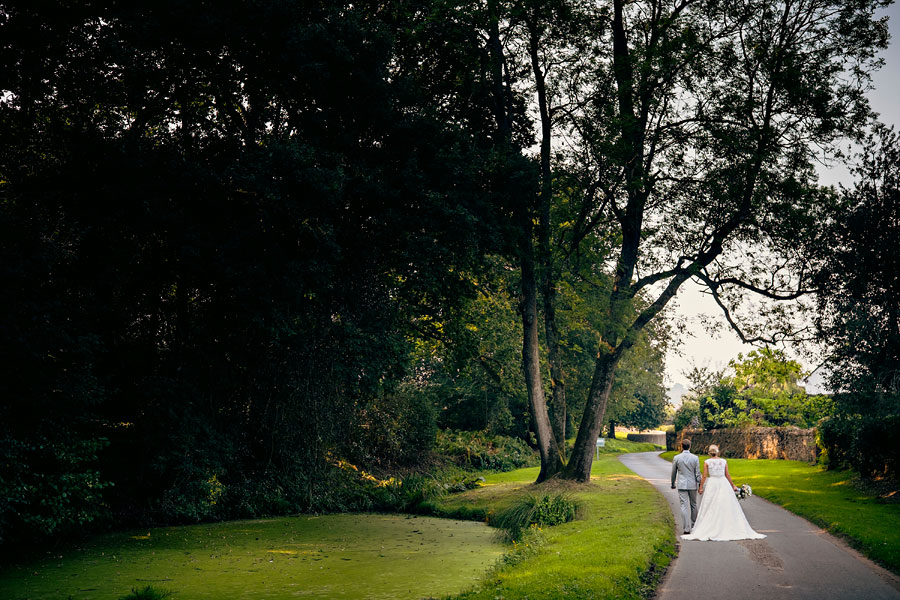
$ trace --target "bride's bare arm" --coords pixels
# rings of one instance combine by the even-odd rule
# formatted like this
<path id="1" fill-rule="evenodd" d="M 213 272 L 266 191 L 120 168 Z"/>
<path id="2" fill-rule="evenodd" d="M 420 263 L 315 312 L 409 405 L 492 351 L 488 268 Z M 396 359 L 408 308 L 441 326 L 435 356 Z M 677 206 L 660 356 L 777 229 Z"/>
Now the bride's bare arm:
<path id="1" fill-rule="evenodd" d="M 708 477 L 708 468 L 705 462 L 704 463 L 703 470 L 700 484 L 699 485 L 698 493 L 702 494 L 704 485 Z"/>
<path id="2" fill-rule="evenodd" d="M 734 484 L 731 478 L 728 467 L 727 461 L 726 460 L 725 469 L 725 476 L 731 485 L 734 490 L 737 490 L 737 488 Z"/>

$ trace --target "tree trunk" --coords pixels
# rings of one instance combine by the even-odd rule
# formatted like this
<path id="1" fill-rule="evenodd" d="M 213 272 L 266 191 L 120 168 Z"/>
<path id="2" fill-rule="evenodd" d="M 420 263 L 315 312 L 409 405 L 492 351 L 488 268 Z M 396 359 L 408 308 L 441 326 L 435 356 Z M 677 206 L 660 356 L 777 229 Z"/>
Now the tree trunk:
<path id="1" fill-rule="evenodd" d="M 537 278 L 535 260 L 536 255 L 533 239 L 533 226 L 532 203 L 526 200 L 519 208 L 518 214 L 519 238 L 519 254 L 521 273 L 521 300 L 520 309 L 523 327 L 523 369 L 541 462 L 541 468 L 537 481 L 541 482 L 558 473 L 563 468 L 563 461 L 549 417 L 540 366 L 540 351 L 537 303 Z M 549 180 L 545 180 L 541 190 L 540 201 L 549 203 L 548 189 Z M 492 48 L 496 47 L 499 53 L 499 37 L 494 41 L 496 33 L 492 27 L 490 35 Z"/>
<path id="2" fill-rule="evenodd" d="M 602 429 L 604 416 L 612 386 L 614 374 L 619 360 L 619 355 L 615 353 L 607 353 L 598 358 L 589 394 L 576 440 L 568 463 L 561 477 L 572 479 L 582 482 L 589 481 L 596 443 Z"/>
<path id="3" fill-rule="evenodd" d="M 535 251 L 533 241 L 532 203 L 530 197 L 517 207 L 518 250 L 521 269 L 521 298 L 520 309 L 523 327 L 523 370 L 541 463 L 541 468 L 537 481 L 542 481 L 558 473 L 563 465 L 558 445 L 554 436 L 548 413 L 540 367 L 537 303 L 537 287 L 535 269 Z M 499 27 L 500 19 L 499 8 L 496 0 L 489 0 L 488 46 L 491 58 L 491 71 L 493 87 L 495 117 L 500 135 L 506 148 L 510 148 L 511 130 L 510 104 L 507 102 L 509 91 L 504 85 L 503 74 L 504 59 Z"/>
<path id="4" fill-rule="evenodd" d="M 551 422 L 555 439 L 559 442 L 561 458 L 565 461 L 566 455 L 565 447 L 567 436 L 566 425 L 568 416 L 567 409 L 566 389 L 559 349 L 559 334 L 556 317 L 556 288 L 552 273 L 552 264 L 550 258 L 545 256 L 543 287 L 545 336 L 547 348 L 547 355 L 550 373 L 551 396 L 549 405 Z"/>
<path id="5" fill-rule="evenodd" d="M 556 298 L 556 278 L 550 238 L 551 218 L 550 209 L 553 195 L 551 161 L 551 149 L 552 127 L 546 88 L 545 74 L 541 65 L 539 50 L 541 42 L 541 31 L 534 16 L 528 23 L 529 35 L 529 52 L 538 100 L 541 128 L 540 166 L 541 176 L 541 186 L 539 198 L 539 227 L 538 246 L 542 276 L 541 280 L 544 314 L 545 336 L 551 383 L 551 396 L 549 404 L 550 419 L 555 439 L 558 443 L 561 459 L 565 461 L 566 423 L 567 417 L 566 392 L 559 352 L 559 335 L 555 312 Z"/>
<path id="6" fill-rule="evenodd" d="M 608 438 L 611 439 L 615 439 L 615 431 L 617 424 L 618 423 L 614 420 L 610 419 L 609 421 L 608 428 Z"/>
<path id="7" fill-rule="evenodd" d="M 520 306 L 523 328 L 523 371 L 536 434 L 541 462 L 541 469 L 536 482 L 543 481 L 559 472 L 563 466 L 561 454 L 549 419 L 540 368 L 539 343 L 537 311 L 537 288 L 535 278 L 530 226 L 523 224 L 521 250 L 522 297 Z M 528 211 L 523 209 L 526 218 L 522 220 L 527 221 Z"/>
<path id="8" fill-rule="evenodd" d="M 632 297 L 630 286 L 639 254 L 643 214 L 647 196 L 644 184 L 644 165 L 643 144 L 644 122 L 635 114 L 634 95 L 634 64 L 629 52 L 624 16 L 625 0 L 613 0 L 613 72 L 615 76 L 622 145 L 628 160 L 623 167 L 628 199 L 626 206 L 617 215 L 622 231 L 621 249 L 616 268 L 613 288 L 610 295 L 608 319 L 602 338 L 590 389 L 572 455 L 563 477 L 583 481 L 589 480 L 596 442 L 601 431 L 616 368 L 622 354 L 634 341 L 634 325 L 629 326 L 627 317 Z"/>
<path id="9" fill-rule="evenodd" d="M 565 445 L 567 437 L 567 422 L 568 418 L 567 409 L 566 389 L 561 366 L 561 360 L 559 354 L 559 337 L 555 320 L 555 314 L 549 316 L 548 311 L 555 313 L 554 302 L 548 302 L 545 296 L 545 317 L 546 341 L 548 348 L 548 360 L 550 371 L 551 391 L 550 406 L 550 415 L 554 436 L 559 445 L 562 459 L 566 459 Z"/>

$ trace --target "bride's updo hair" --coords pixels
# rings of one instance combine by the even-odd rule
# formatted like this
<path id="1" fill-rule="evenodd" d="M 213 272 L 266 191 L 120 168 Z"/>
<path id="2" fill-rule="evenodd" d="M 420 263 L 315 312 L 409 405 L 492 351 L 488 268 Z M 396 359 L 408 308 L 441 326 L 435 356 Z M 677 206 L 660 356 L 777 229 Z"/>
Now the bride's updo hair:
<path id="1" fill-rule="evenodd" d="M 709 446 L 708 452 L 710 456 L 717 457 L 719 453 L 719 449 L 717 445 L 714 444 Z"/>

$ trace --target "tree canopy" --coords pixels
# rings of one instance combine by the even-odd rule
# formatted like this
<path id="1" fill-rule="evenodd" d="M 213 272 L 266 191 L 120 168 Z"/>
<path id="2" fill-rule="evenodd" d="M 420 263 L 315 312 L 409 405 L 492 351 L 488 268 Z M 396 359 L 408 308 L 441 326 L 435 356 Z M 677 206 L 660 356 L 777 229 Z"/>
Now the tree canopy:
<path id="1" fill-rule="evenodd" d="M 810 262 L 817 266 L 818 299 L 816 326 L 819 340 L 826 348 L 824 367 L 828 383 L 834 392 L 835 414 L 824 423 L 821 430 L 826 462 L 832 467 L 852 467 L 864 475 L 896 475 L 900 469 L 900 444 L 893 432 L 900 420 L 900 327 L 897 238 L 900 233 L 900 139 L 892 128 L 875 124 L 861 147 L 854 186 L 840 190 L 840 203 L 823 228 L 821 242 L 810 254 Z"/>
<path id="2" fill-rule="evenodd" d="M 695 383 L 686 399 L 697 403 L 696 409 L 692 406 L 687 408 L 680 417 L 679 424 L 685 426 L 696 413 L 700 426 L 711 429 L 727 427 L 760 426 L 777 426 L 814 427 L 824 418 L 831 414 L 832 402 L 827 396 L 808 395 L 800 383 L 805 374 L 797 361 L 788 358 L 781 350 L 762 348 L 730 361 L 727 369 L 720 372 L 698 370 L 695 374 Z"/>
<path id="3" fill-rule="evenodd" d="M 821 265 L 818 274 L 819 301 L 817 325 L 820 336 L 831 352 L 827 363 L 831 387 L 838 392 L 864 391 L 897 393 L 900 383 L 900 285 L 896 276 L 900 269 L 900 256 L 895 250 L 900 228 L 900 141 L 896 132 L 882 125 L 876 125 L 863 144 L 856 171 L 857 181 L 851 188 L 843 190 L 840 203 L 823 229 L 821 248 L 810 256 L 812 263 Z"/>
<path id="4" fill-rule="evenodd" d="M 443 78 L 423 79 L 419 44 L 436 43 L 422 14 L 364 4 L 270 2 L 206 4 L 22 2 L 0 6 L 4 75 L 0 103 L 0 221 L 4 294 L 0 347 L 6 384 L 0 429 L 4 455 L 2 526 L 5 532 L 51 532 L 90 521 L 109 509 L 126 516 L 146 513 L 192 519 L 271 510 L 280 505 L 311 508 L 333 489 L 322 470 L 328 457 L 398 460 L 434 443 L 403 424 L 428 426 L 427 410 L 396 395 L 411 362 L 412 340 L 475 293 L 470 274 L 481 270 L 483 251 L 494 246 L 494 218 L 512 189 L 505 173 L 498 193 L 490 140 L 476 116 L 490 107 L 444 102 Z M 451 28 L 439 37 L 456 41 L 444 62 L 468 69 L 484 58 Z M 221 484 L 231 501 L 210 504 L 210 494 Z M 478 98 L 477 72 L 463 85 Z"/>
<path id="5" fill-rule="evenodd" d="M 747 291 L 775 300 L 791 300 L 810 291 L 805 249 L 814 243 L 816 226 L 834 199 L 817 188 L 813 163 L 823 150 L 834 152 L 842 137 L 859 135 L 870 114 L 864 93 L 871 70 L 878 66 L 874 51 L 886 45 L 886 25 L 873 17 L 881 2 L 778 3 L 764 0 L 740 3 L 684 1 L 672 4 L 615 0 L 609 5 L 564 2 L 569 11 L 536 14 L 528 21 L 532 55 L 543 68 L 533 70 L 539 102 L 544 84 L 548 109 L 541 112 L 543 148 L 553 134 L 567 144 L 560 154 L 557 171 L 574 173 L 584 203 L 570 235 L 581 241 L 586 230 L 608 241 L 599 267 L 611 278 L 593 378 L 572 456 L 564 468 L 552 450 L 556 445 L 549 428 L 537 428 L 544 457 L 542 476 L 561 470 L 566 477 L 587 480 L 595 441 L 602 427 L 618 365 L 648 324 L 656 320 L 686 279 L 694 278 L 704 283 L 744 341 L 778 341 L 785 332 L 747 329 L 734 309 Z M 551 30 L 547 21 L 564 15 L 591 33 L 568 46 L 568 53 L 553 46 L 543 50 L 533 24 L 539 16 L 537 32 Z M 544 413 L 543 393 L 531 377 L 533 413 Z M 585 56 L 585 63 L 561 57 Z M 542 171 L 543 186 L 548 186 L 547 168 Z"/>

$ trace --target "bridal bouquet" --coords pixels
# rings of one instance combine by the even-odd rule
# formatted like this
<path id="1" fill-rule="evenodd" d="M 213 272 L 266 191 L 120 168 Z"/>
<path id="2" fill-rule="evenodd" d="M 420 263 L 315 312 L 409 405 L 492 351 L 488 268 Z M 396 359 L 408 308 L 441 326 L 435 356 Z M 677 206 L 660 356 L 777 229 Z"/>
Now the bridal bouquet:
<path id="1" fill-rule="evenodd" d="M 752 496 L 752 488 L 747 484 L 743 484 L 739 489 L 734 492 L 739 500 L 742 500 L 751 496 Z"/>

